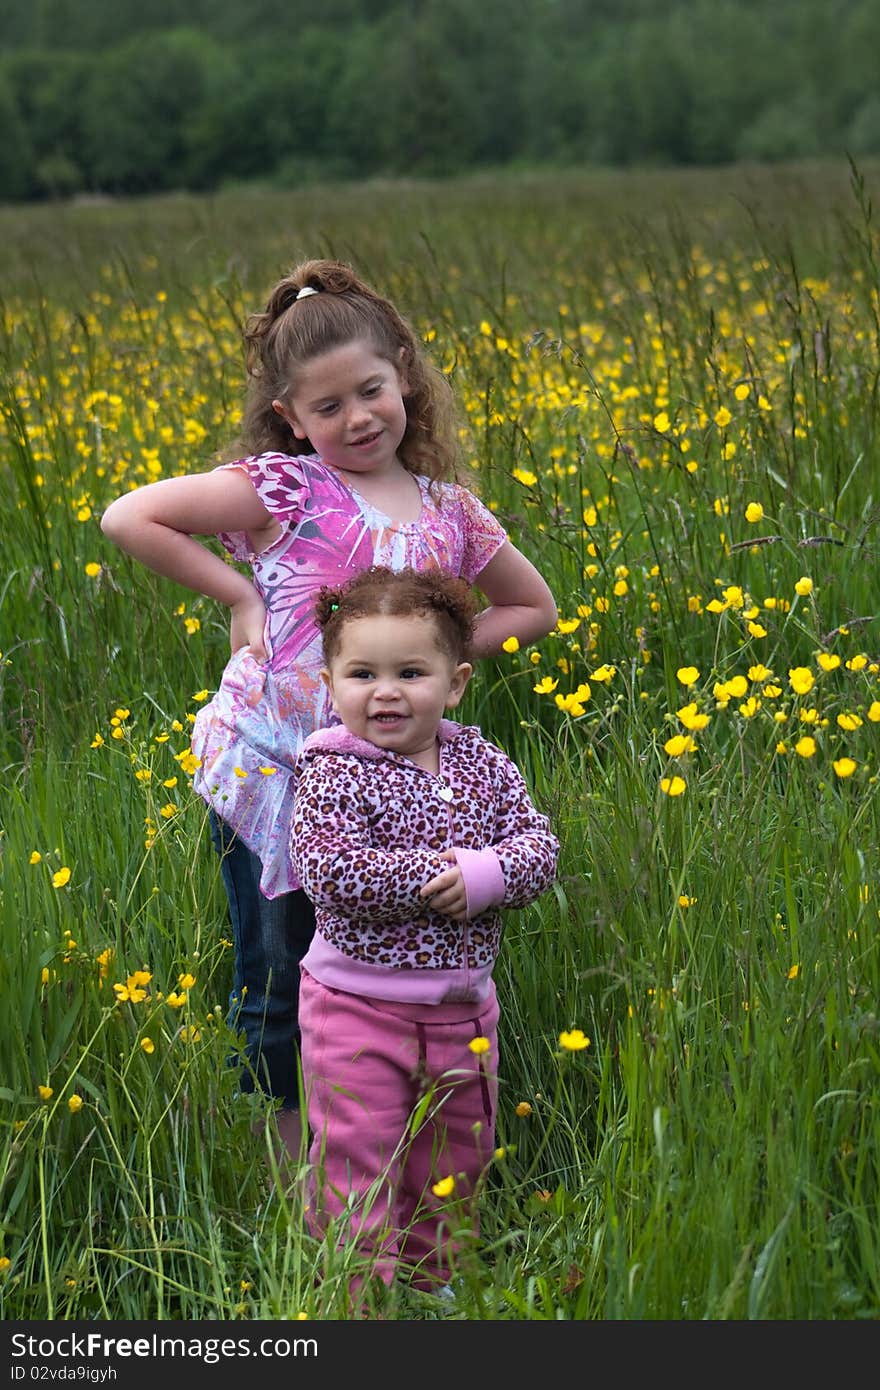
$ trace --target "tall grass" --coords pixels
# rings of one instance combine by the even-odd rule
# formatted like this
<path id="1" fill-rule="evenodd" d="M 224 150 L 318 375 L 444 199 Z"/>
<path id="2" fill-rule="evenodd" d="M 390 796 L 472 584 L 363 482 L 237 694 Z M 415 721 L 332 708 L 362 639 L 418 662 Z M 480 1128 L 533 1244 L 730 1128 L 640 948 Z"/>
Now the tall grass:
<path id="1" fill-rule="evenodd" d="M 235 432 L 241 392 L 240 324 L 284 268 L 306 254 L 343 255 L 402 304 L 455 384 L 473 483 L 548 577 L 561 609 L 558 630 L 532 648 L 481 665 L 462 712 L 518 760 L 563 842 L 558 885 L 530 909 L 509 914 L 497 976 L 503 1011 L 498 1149 L 481 1198 L 482 1235 L 463 1258 L 456 1316 L 474 1319 L 876 1318 L 878 1307 L 878 759 L 878 236 L 872 200 L 878 169 L 807 166 L 767 173 L 599 175 L 317 189 L 305 201 L 274 194 L 0 212 L 9 265 L 2 293 L 0 482 L 6 560 L 0 586 L 3 799 L 0 982 L 7 1013 L 0 1041 L 0 1313 L 5 1319 L 341 1317 L 358 1254 L 305 1234 L 300 1184 L 279 1170 L 264 1101 L 236 1093 L 235 1036 L 224 1022 L 232 967 L 224 895 L 187 765 L 189 722 L 221 674 L 229 643 L 224 613 L 141 571 L 102 540 L 97 518 L 111 496 L 153 477 L 204 467 Z M 386 1318 L 433 1317 L 437 1306 L 401 1285 L 383 1300 Z"/>

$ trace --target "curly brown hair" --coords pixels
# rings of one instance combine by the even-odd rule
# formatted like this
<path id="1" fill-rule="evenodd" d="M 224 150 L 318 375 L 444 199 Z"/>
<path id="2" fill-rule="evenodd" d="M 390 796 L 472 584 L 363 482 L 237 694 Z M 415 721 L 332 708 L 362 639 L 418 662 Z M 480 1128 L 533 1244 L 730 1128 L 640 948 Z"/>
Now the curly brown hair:
<path id="1" fill-rule="evenodd" d="M 348 264 L 334 260 L 309 259 L 296 266 L 273 287 L 264 311 L 250 315 L 243 330 L 248 381 L 240 434 L 231 457 L 269 452 L 296 454 L 314 452 L 309 440 L 297 440 L 288 424 L 273 408 L 273 400 L 287 401 L 301 366 L 318 355 L 355 340 L 366 340 L 378 355 L 394 365 L 406 379 L 408 388 L 404 400 L 407 424 L 399 450 L 400 460 L 410 473 L 424 475 L 433 481 L 457 478 L 460 463 L 454 398 L 446 377 L 427 359 L 417 334 L 392 303 L 365 284 Z M 298 291 L 307 287 L 319 292 L 297 300 Z"/>
<path id="2" fill-rule="evenodd" d="M 319 591 L 315 605 L 316 622 L 321 631 L 324 662 L 329 666 L 339 649 L 346 622 L 376 615 L 401 616 L 426 616 L 434 622 L 439 647 L 457 664 L 469 660 L 477 606 L 471 586 L 464 580 L 435 570 L 421 571 L 408 567 L 397 571 L 384 566 L 371 566 L 340 587 L 323 586 Z"/>

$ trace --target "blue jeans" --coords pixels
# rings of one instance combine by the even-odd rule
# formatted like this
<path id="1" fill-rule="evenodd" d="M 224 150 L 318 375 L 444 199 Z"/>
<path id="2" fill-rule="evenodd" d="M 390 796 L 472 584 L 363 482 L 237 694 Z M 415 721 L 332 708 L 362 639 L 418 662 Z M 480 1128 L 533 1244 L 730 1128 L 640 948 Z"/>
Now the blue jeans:
<path id="1" fill-rule="evenodd" d="M 211 840 L 220 857 L 221 872 L 227 895 L 234 946 L 234 974 L 227 1021 L 233 1030 L 244 1033 L 248 1066 L 241 1068 L 241 1091 L 253 1091 L 256 1082 L 269 1095 L 281 1101 L 283 1108 L 299 1108 L 298 1063 L 300 1033 L 297 1018 L 301 960 L 306 954 L 314 932 L 315 920 L 313 904 L 301 889 L 270 900 L 259 891 L 261 867 L 258 857 L 237 837 L 231 827 L 210 812 Z"/>

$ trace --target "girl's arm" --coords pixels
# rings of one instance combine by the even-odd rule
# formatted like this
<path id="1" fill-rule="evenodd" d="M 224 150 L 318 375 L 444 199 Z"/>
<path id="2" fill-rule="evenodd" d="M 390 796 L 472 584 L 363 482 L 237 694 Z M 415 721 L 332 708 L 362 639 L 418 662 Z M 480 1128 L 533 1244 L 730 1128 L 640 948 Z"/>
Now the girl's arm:
<path id="1" fill-rule="evenodd" d="M 558 615 L 557 606 L 551 591 L 535 566 L 510 541 L 506 541 L 476 577 L 475 584 L 487 598 L 490 606 L 478 614 L 475 625 L 474 655 L 478 657 L 491 656 L 500 653 L 505 640 L 513 635 L 524 645 L 543 637 L 556 626 Z"/>
<path id="2" fill-rule="evenodd" d="M 398 850 L 373 846 L 358 773 L 345 758 L 328 755 L 310 760 L 298 778 L 290 844 L 293 867 L 306 893 L 315 905 L 332 913 L 369 922 L 404 923 L 425 909 L 420 889 L 445 868 L 444 857 L 436 851 L 416 847 Z"/>
<path id="3" fill-rule="evenodd" d="M 231 611 L 233 650 L 248 643 L 261 655 L 265 610 L 261 597 L 249 579 L 193 537 L 199 535 L 214 535 L 226 531 L 245 531 L 254 539 L 273 525 L 273 520 L 246 474 L 241 469 L 233 468 L 160 480 L 118 497 L 105 511 L 100 524 L 105 535 L 154 572 L 226 605 Z"/>
<path id="4" fill-rule="evenodd" d="M 485 751 L 494 791 L 495 831 L 492 843 L 481 849 L 459 846 L 441 852 L 441 858 L 452 861 L 453 868 L 447 868 L 423 885 L 422 896 L 430 899 L 431 909 L 456 920 L 473 919 L 493 907 L 523 907 L 550 888 L 556 874 L 560 842 L 551 829 L 549 819 L 534 806 L 521 771 L 502 751 L 486 742 Z"/>

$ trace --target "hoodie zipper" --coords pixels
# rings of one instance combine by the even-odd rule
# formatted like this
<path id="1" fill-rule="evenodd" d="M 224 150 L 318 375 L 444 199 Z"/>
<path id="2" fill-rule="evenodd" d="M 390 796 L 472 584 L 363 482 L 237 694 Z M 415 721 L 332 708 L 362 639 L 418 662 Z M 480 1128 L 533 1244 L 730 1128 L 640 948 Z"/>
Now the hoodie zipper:
<path id="1" fill-rule="evenodd" d="M 441 784 L 438 790 L 439 797 L 446 805 L 448 825 L 449 847 L 452 848 L 454 843 L 454 825 L 452 807 L 454 792 L 442 770 L 443 748 L 442 743 L 438 751 L 441 765 L 441 769 L 436 776 L 436 780 Z M 462 966 L 465 977 L 465 987 L 470 986 L 469 949 L 469 924 L 466 917 L 462 925 Z"/>

